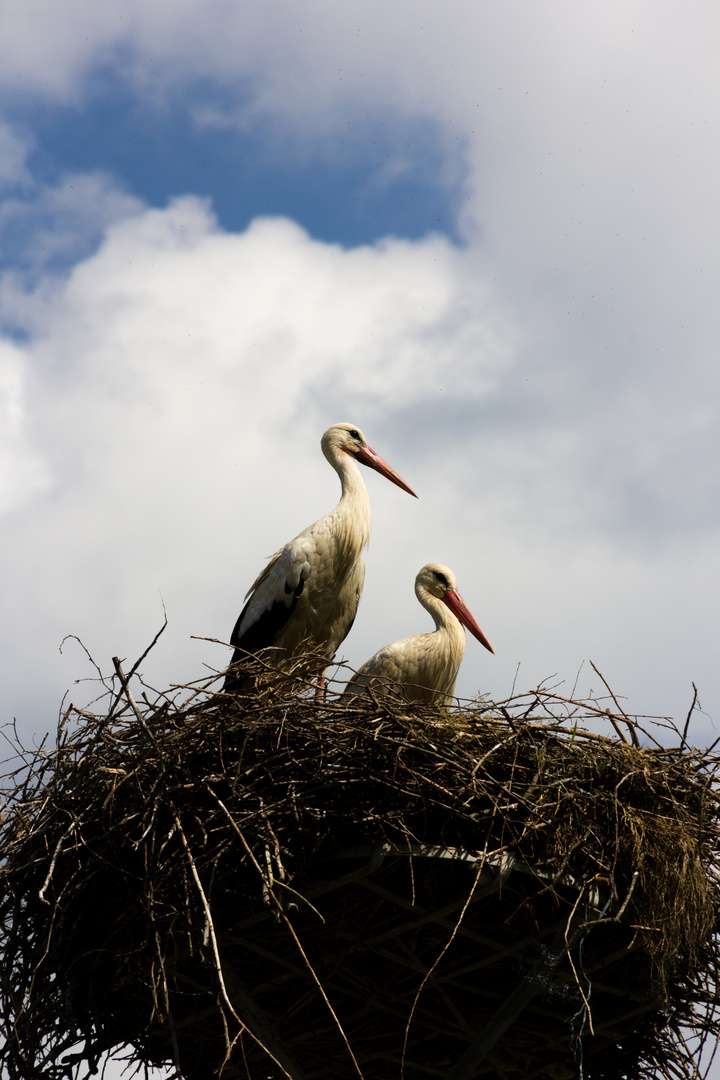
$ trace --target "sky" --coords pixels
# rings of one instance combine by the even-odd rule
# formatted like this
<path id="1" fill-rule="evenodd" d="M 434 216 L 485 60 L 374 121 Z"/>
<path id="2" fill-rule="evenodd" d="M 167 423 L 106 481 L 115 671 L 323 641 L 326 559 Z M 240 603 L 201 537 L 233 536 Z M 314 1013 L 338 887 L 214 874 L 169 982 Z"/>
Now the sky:
<path id="1" fill-rule="evenodd" d="M 603 693 L 593 662 L 629 712 L 685 719 L 696 685 L 702 709 L 692 718 L 690 740 L 703 747 L 719 736 L 720 296 L 720 9 L 710 2 L 651 0 L 413 2 L 165 0 L 10 0 L 0 12 L 0 511 L 1 523 L 0 716 L 31 740 L 54 728 L 60 708 L 95 697 L 94 662 L 107 674 L 116 655 L 132 664 L 168 618 L 167 630 L 142 666 L 146 681 L 159 688 L 196 679 L 228 662 L 227 641 L 246 592 L 268 555 L 335 504 L 340 488 L 318 448 L 325 427 L 349 419 L 419 494 L 417 501 L 368 472 L 374 526 L 363 601 L 340 656 L 357 667 L 386 642 L 431 628 L 412 591 L 416 572 L 428 561 L 447 563 L 497 655 L 469 640 L 456 692 L 500 699 L 545 683 L 565 694 Z"/>

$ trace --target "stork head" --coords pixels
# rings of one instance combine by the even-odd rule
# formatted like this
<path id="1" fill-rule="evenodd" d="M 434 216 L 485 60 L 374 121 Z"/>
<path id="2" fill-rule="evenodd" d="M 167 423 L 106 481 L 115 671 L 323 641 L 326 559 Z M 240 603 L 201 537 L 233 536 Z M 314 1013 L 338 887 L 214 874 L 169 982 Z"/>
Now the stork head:
<path id="1" fill-rule="evenodd" d="M 494 654 L 492 647 L 459 593 L 455 576 L 448 567 L 437 563 L 425 564 L 418 574 L 415 583 L 415 591 L 418 598 L 422 603 L 422 593 L 429 594 L 444 603 L 466 629 L 487 649 Z"/>
<path id="2" fill-rule="evenodd" d="M 369 446 L 361 430 L 350 423 L 338 423 L 327 429 L 323 435 L 321 445 L 324 454 L 328 461 L 336 468 L 341 455 L 348 454 L 360 463 L 373 469 L 405 491 L 417 498 L 416 494 L 396 472 Z"/>

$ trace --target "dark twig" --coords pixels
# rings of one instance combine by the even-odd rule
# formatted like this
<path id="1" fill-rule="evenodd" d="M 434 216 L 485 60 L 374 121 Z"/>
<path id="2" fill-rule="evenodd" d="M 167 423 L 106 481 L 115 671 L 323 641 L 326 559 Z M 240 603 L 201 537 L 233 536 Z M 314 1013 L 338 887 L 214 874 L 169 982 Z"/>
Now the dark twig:
<path id="1" fill-rule="evenodd" d="M 12 727 L 3 731 L 10 747 L 0 828 L 0 1060 L 3 1080 L 77 1080 L 115 1047 L 141 1072 L 164 1060 L 192 1080 L 211 1074 L 354 1080 L 380 1063 L 408 1075 L 466 1075 L 476 1060 L 516 1062 L 524 1076 L 564 1069 L 580 1039 L 586 1078 L 699 1078 L 716 1030 L 720 957 L 720 753 L 689 746 L 690 713 L 681 732 L 662 718 L 644 718 L 654 736 L 618 706 L 616 697 L 578 701 L 547 685 L 496 703 L 481 698 L 445 711 L 371 697 L 314 699 L 313 658 L 274 679 L 271 664 L 260 661 L 261 693 L 235 696 L 220 691 L 221 673 L 158 693 L 144 683 L 137 661 L 126 675 L 119 658 L 106 715 L 70 705 L 60 719 L 56 738 L 26 750 Z M 554 949 L 553 934 L 571 918 L 575 928 Z M 602 736 L 584 725 L 610 720 Z M 581 1034 L 570 1027 L 581 1001 Z"/>
<path id="2" fill-rule="evenodd" d="M 698 703 L 698 691 L 694 682 L 692 683 L 693 691 L 693 697 L 686 719 L 681 738 L 681 745 L 687 746 L 687 736 L 691 719 L 695 708 Z"/>

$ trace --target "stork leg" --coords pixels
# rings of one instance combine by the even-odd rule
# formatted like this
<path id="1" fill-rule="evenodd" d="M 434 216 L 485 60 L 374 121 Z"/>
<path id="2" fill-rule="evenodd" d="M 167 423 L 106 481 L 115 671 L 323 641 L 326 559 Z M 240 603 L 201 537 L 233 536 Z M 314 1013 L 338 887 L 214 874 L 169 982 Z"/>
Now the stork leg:
<path id="1" fill-rule="evenodd" d="M 323 668 L 317 680 L 315 695 L 315 700 L 319 701 L 324 699 L 326 695 L 326 686 L 327 682 L 326 677 L 326 668 Z"/>

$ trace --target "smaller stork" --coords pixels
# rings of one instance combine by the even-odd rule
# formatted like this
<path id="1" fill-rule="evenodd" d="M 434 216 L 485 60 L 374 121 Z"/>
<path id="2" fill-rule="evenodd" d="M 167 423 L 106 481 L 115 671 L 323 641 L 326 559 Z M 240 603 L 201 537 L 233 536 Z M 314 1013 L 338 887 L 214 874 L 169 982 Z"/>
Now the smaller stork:
<path id="1" fill-rule="evenodd" d="M 458 591 L 456 577 L 445 565 L 430 562 L 420 570 L 415 581 L 415 592 L 419 601 L 434 619 L 436 631 L 399 640 L 382 648 L 351 678 L 343 695 L 360 695 L 371 688 L 377 692 L 398 694 L 407 700 L 446 705 L 452 702 L 458 672 L 465 651 L 466 639 L 464 627 L 490 652 L 495 653 Z"/>

